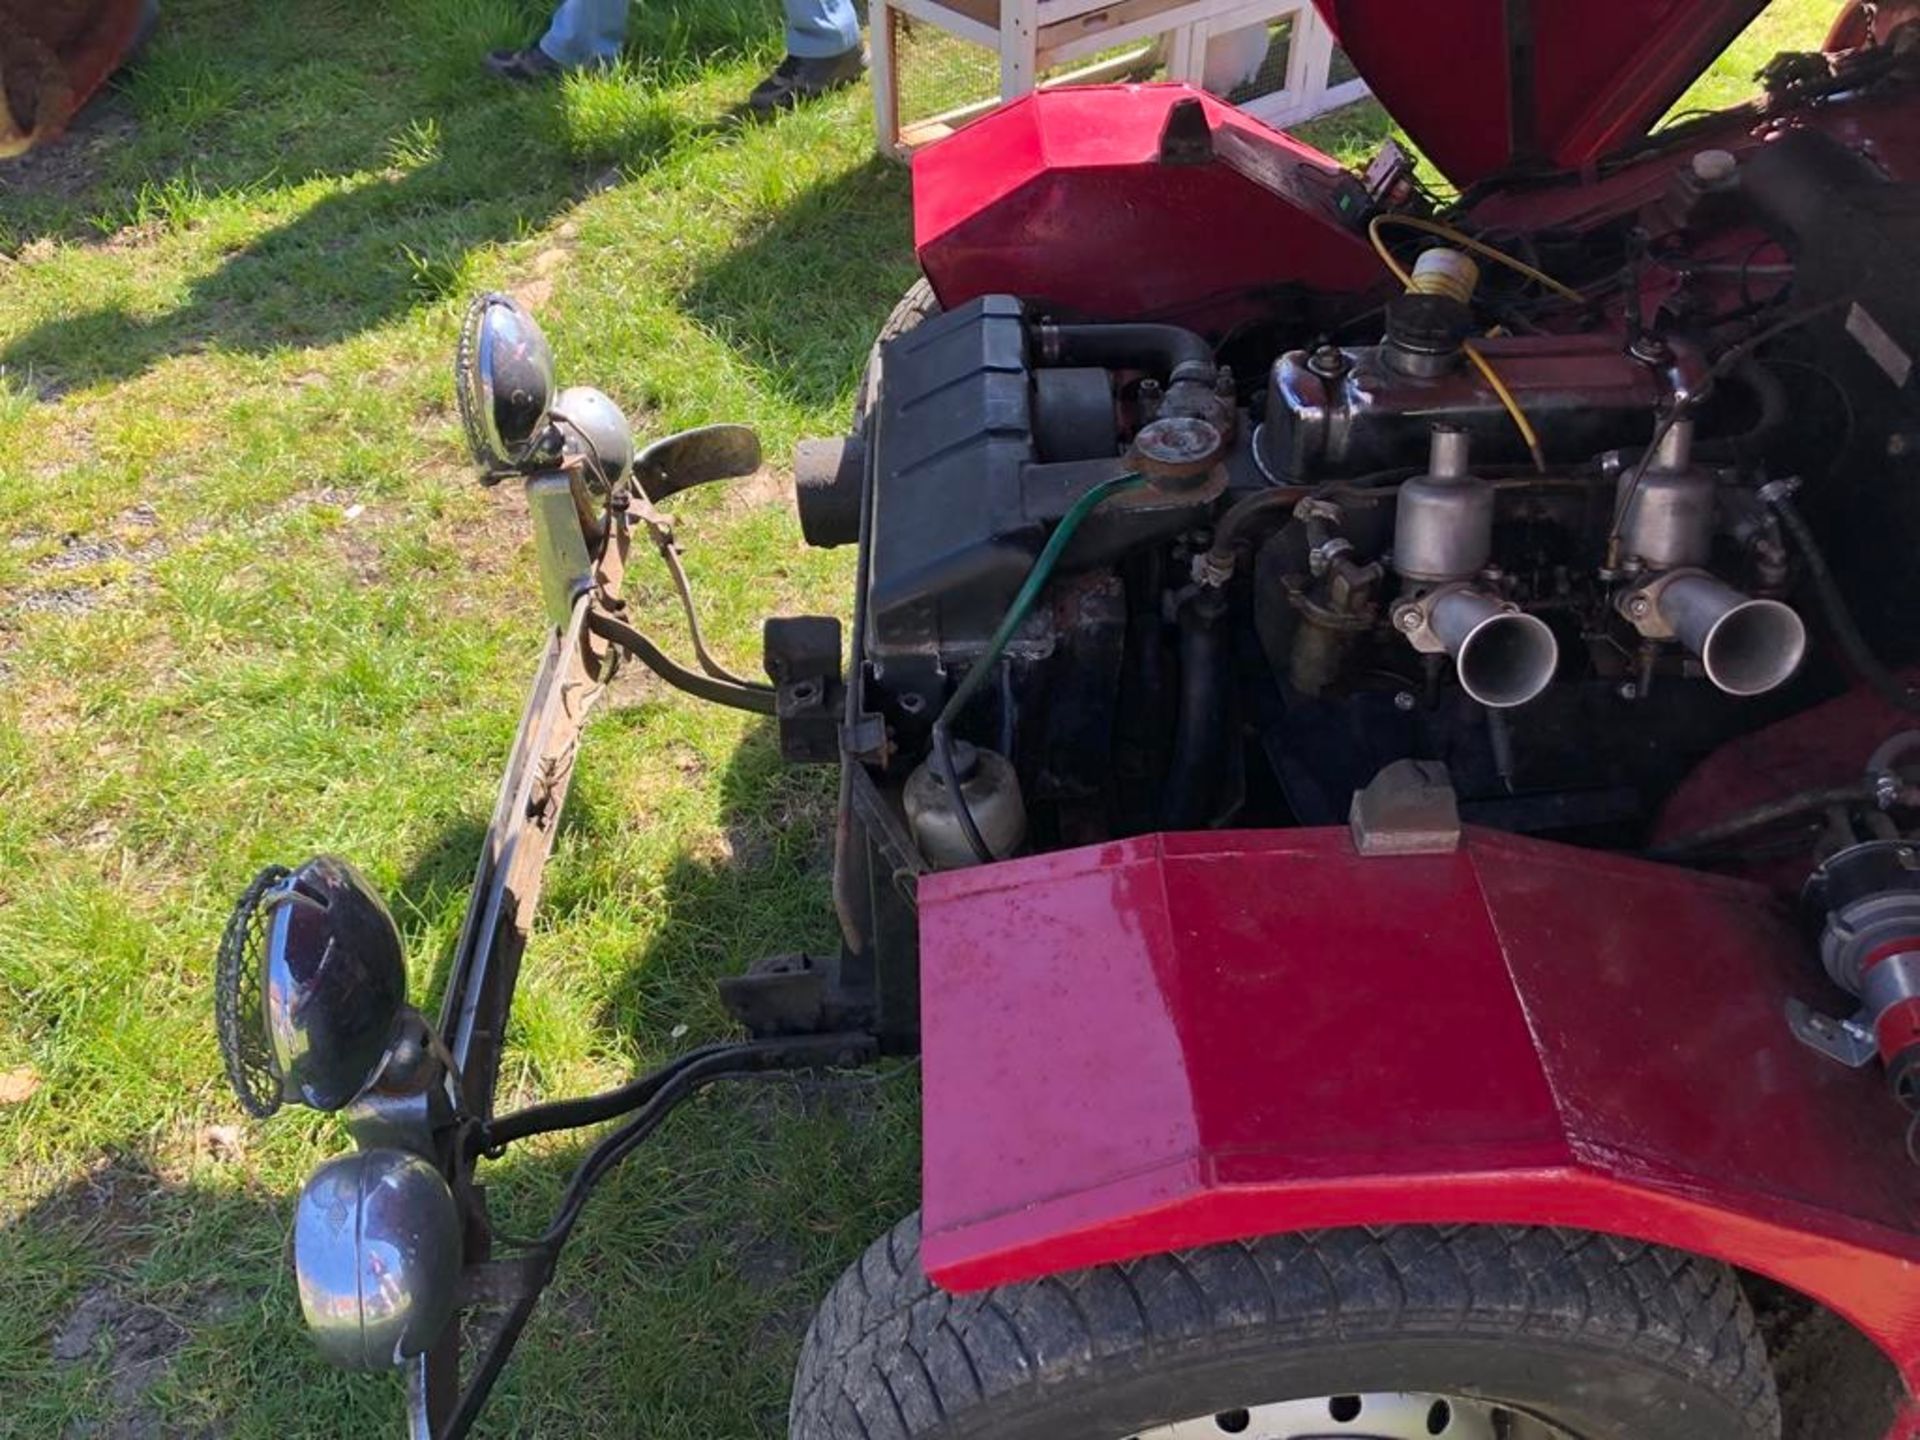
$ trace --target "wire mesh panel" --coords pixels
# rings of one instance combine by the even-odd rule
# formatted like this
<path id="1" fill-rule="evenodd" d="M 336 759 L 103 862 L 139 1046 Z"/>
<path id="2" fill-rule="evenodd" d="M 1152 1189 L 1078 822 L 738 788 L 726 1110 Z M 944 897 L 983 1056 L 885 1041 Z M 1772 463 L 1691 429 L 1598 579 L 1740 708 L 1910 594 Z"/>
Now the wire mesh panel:
<path id="1" fill-rule="evenodd" d="M 1258 117 L 1279 125 L 1293 124 L 1358 99 L 1366 94 L 1352 64 L 1311 11 L 1287 7 L 1280 13 L 1236 23 L 1241 16 L 1224 16 L 1206 26 L 1204 82 L 1205 87 Z M 1259 16 L 1257 7 L 1248 7 L 1241 15 Z"/>

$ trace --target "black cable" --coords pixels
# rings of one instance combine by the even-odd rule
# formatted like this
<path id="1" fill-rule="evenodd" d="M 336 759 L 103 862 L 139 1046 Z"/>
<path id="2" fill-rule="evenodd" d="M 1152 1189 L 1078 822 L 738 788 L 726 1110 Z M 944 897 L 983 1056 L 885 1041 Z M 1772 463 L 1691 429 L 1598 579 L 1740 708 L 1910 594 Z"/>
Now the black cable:
<path id="1" fill-rule="evenodd" d="M 669 531 L 654 531 L 655 547 L 667 568 L 681 604 L 696 662 L 709 677 L 752 691 L 774 692 L 775 686 L 746 679 L 734 673 L 713 657 L 707 647 L 699 620 L 690 580 L 684 568 L 679 550 Z"/>
<path id="2" fill-rule="evenodd" d="M 669 1065 L 612 1090 L 591 1096 L 532 1106 L 482 1124 L 474 1134 L 473 1148 L 496 1158 L 508 1144 L 530 1136 L 599 1123 L 631 1111 L 650 1100 L 678 1070 L 718 1053 L 737 1055 L 743 1047 L 737 1043 L 722 1043 L 697 1049 L 674 1059 Z"/>
<path id="3" fill-rule="evenodd" d="M 932 751 L 942 779 L 950 795 L 965 838 L 977 861 L 984 864 L 992 863 L 996 858 L 978 827 L 969 802 L 964 794 L 953 755 L 951 738 L 944 720 L 935 724 L 932 731 Z"/>
<path id="4" fill-rule="evenodd" d="M 631 625 L 596 606 L 589 609 L 587 627 L 594 635 L 615 645 L 631 654 L 668 684 L 698 698 L 728 707 L 764 715 L 776 715 L 776 696 L 773 691 L 745 687 L 687 669 L 668 657 L 648 637 Z"/>
<path id="5" fill-rule="evenodd" d="M 573 1175 L 556 1216 L 539 1238 L 519 1245 L 540 1262 L 538 1280 L 513 1305 L 482 1358 L 440 1440 L 458 1440 L 467 1434 L 504 1368 L 552 1275 L 558 1256 L 596 1184 L 654 1132 L 680 1102 L 715 1081 L 732 1078 L 760 1078 L 766 1071 L 829 1064 L 851 1053 L 872 1053 L 871 1037 L 855 1035 L 824 1035 L 704 1047 L 627 1086 L 603 1096 L 526 1110 L 481 1132 L 483 1146 L 507 1127 L 517 1130 L 509 1139 L 562 1127 L 544 1122 L 565 1106 L 584 1111 L 645 1094 L 647 1098 L 633 1118 L 596 1144 Z"/>
<path id="6" fill-rule="evenodd" d="M 558 1250 L 578 1220 L 595 1185 L 651 1135 L 681 1101 L 718 1080 L 751 1076 L 769 1070 L 823 1064 L 872 1044 L 869 1037 L 849 1035 L 820 1035 L 719 1047 L 697 1054 L 672 1067 L 632 1118 L 597 1143 L 578 1168 L 548 1229 L 535 1242 L 536 1248 Z"/>
<path id="7" fill-rule="evenodd" d="M 544 1285 L 532 1289 L 516 1302 L 499 1328 L 469 1383 L 445 1429 L 436 1436 L 436 1440 L 464 1440 L 503 1370 L 544 1290 Z"/>
<path id="8" fill-rule="evenodd" d="M 1762 497 L 1774 510 L 1805 561 L 1808 576 L 1835 639 L 1851 666 L 1883 700 L 1904 712 L 1920 714 L 1920 702 L 1876 656 L 1857 627 L 1831 569 L 1812 532 L 1783 485 L 1762 488 Z"/>

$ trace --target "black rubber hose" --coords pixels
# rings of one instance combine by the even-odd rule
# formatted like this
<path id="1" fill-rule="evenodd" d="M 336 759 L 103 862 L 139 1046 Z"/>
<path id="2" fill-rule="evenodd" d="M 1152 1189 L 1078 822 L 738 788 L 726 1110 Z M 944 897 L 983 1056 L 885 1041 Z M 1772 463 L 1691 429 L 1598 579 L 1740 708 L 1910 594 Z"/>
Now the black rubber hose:
<path id="1" fill-rule="evenodd" d="M 1207 564 L 1218 573 L 1230 573 L 1236 565 L 1237 551 L 1270 522 L 1287 519 L 1300 502 L 1314 497 L 1361 504 L 1377 503 L 1396 496 L 1398 484 L 1420 472 L 1403 466 L 1317 487 L 1277 485 L 1254 493 L 1232 505 L 1217 522 Z"/>
<path id="2" fill-rule="evenodd" d="M 1257 492 L 1237 502 L 1226 511 L 1216 526 L 1209 560 L 1231 567 L 1238 549 L 1260 525 L 1270 519 L 1285 520 L 1297 505 L 1315 493 L 1311 486 L 1276 486 Z"/>
<path id="3" fill-rule="evenodd" d="M 1050 365 L 1119 368 L 1153 367 L 1171 378 L 1185 365 L 1204 366 L 1210 375 L 1213 368 L 1213 348 L 1199 334 L 1178 326 L 1148 323 L 1041 325 L 1035 332 L 1042 361 Z"/>
<path id="4" fill-rule="evenodd" d="M 595 1124 L 632 1112 L 651 1101 L 682 1069 L 709 1063 L 717 1053 L 737 1057 L 750 1047 L 735 1042 L 710 1045 L 679 1056 L 667 1065 L 612 1090 L 590 1096 L 535 1105 L 483 1123 L 470 1136 L 473 1149 L 496 1157 L 507 1145 L 530 1136 Z"/>
<path id="5" fill-rule="evenodd" d="M 615 1102 L 638 1113 L 596 1143 L 571 1177 L 556 1216 L 540 1237 L 526 1245 L 529 1257 L 542 1261 L 540 1280 L 515 1302 L 481 1360 L 442 1436 L 465 1437 L 486 1401 L 550 1279 L 559 1255 L 597 1183 L 645 1141 L 685 1098 L 717 1081 L 763 1074 L 770 1071 L 837 1065 L 872 1056 L 871 1037 L 851 1034 L 829 1034 L 704 1047 L 609 1095 L 572 1103 L 577 1113 L 598 1112 L 604 1102 Z M 539 1134 L 558 1107 L 540 1107 L 520 1114 L 541 1123 L 520 1133 Z"/>
<path id="6" fill-rule="evenodd" d="M 1764 804 L 1697 831 L 1687 834 L 1647 852 L 1651 859 L 1678 859 L 1713 849 L 1728 842 L 1787 821 L 1812 816 L 1838 805 L 1876 805 L 1872 786 L 1857 782 L 1849 785 L 1805 791 Z"/>
<path id="7" fill-rule="evenodd" d="M 1726 459 L 1745 461 L 1757 458 L 1767 442 L 1774 438 L 1789 418 L 1789 404 L 1784 384 L 1760 362 L 1748 355 L 1730 372 L 1752 395 L 1759 409 L 1754 425 L 1742 434 L 1696 444 L 1693 453 L 1697 461 L 1712 462 Z"/>
<path id="8" fill-rule="evenodd" d="M 1218 590 L 1198 591 L 1180 608 L 1179 623 L 1180 694 L 1173 750 L 1165 791 L 1163 823 L 1167 829 L 1189 829 L 1204 825 L 1217 790 L 1226 741 L 1227 655 L 1224 596 Z"/>
<path id="9" fill-rule="evenodd" d="M 1763 488 L 1762 496 L 1774 510 L 1805 561 L 1809 577 L 1834 637 L 1852 668 L 1885 702 L 1907 713 L 1920 714 L 1920 698 L 1909 691 L 1872 651 L 1854 621 L 1835 578 L 1811 530 L 1783 486 Z"/>

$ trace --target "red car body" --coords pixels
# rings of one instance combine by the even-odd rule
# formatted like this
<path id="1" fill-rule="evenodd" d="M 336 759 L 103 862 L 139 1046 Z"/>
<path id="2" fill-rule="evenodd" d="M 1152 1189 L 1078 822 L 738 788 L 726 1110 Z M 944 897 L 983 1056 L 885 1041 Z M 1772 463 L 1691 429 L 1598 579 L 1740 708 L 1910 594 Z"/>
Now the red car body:
<path id="1" fill-rule="evenodd" d="M 1561 1225 L 1708 1254 L 1799 1290 L 1851 1322 L 1920 1390 L 1920 1193 L 1899 1114 L 1873 1074 L 1840 1069 L 1794 1041 L 1782 1017 L 1789 999 L 1833 1005 L 1777 876 L 1723 877 L 1474 830 L 1453 855 L 1363 859 L 1342 829 L 1146 837 L 942 875 L 923 883 L 921 927 L 925 1083 L 924 1256 L 936 1282 L 967 1291 L 1135 1256 L 1283 1231 L 1400 1223 Z M 1181 86 L 1042 92 L 993 115 L 916 158 L 916 232 L 924 269 L 945 304 L 1011 291 L 1086 318 L 1167 318 L 1217 333 L 1277 285 L 1322 295 L 1387 290 L 1388 279 L 1340 213 L 1339 166 L 1204 96 L 1211 153 L 1174 165 L 1162 144 Z M 1649 127 L 1761 7 L 1760 0 L 1621 0 L 1605 5 L 1405 5 L 1386 0 L 1320 0 L 1349 55 L 1437 167 L 1469 194 L 1474 219 L 1579 230 L 1635 212 L 1697 148 L 1764 143 L 1744 111 L 1683 150 L 1596 166 Z M 1670 824 L 1684 830 L 1822 778 L 1900 718 L 1857 695 L 1730 747 L 1670 802 Z M 1898 179 L 1920 168 L 1920 115 L 1912 105 L 1835 108 L 1819 121 L 1871 142 Z M 1577 173 L 1565 184 L 1503 188 L 1495 178 L 1524 162 Z M 1920 1407 L 1907 1403 L 1888 1440 L 1920 1436 Z"/>
<path id="2" fill-rule="evenodd" d="M 58 136 L 72 117 L 116 71 L 141 34 L 143 8 L 141 0 L 0 0 L 0 157 L 16 154 Z"/>

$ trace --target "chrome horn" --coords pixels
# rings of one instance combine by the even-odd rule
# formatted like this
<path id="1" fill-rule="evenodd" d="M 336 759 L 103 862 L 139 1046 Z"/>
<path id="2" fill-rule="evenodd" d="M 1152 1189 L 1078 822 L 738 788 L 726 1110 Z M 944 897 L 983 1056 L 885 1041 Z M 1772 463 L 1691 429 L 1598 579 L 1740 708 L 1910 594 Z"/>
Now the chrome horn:
<path id="1" fill-rule="evenodd" d="M 318 1347 L 331 1362 L 349 1369 L 388 1369 L 424 1352 L 442 1333 L 455 1312 L 462 1261 L 460 1220 L 452 1193 L 439 1171 L 418 1156 L 399 1150 L 373 1148 L 328 1161 L 308 1181 L 300 1195 L 294 1225 L 295 1268 L 302 1312 Z"/>

